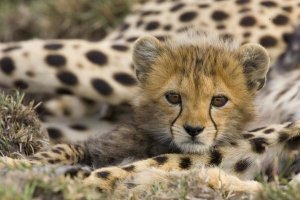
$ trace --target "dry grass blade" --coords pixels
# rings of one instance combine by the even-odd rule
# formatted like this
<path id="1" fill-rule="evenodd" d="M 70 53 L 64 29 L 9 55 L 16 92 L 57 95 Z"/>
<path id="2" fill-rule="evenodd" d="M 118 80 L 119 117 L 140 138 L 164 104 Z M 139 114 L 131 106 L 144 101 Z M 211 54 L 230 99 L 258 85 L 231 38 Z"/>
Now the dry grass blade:
<path id="1" fill-rule="evenodd" d="M 34 110 L 33 106 L 33 102 L 26 106 L 22 105 L 22 101 L 25 95 L 17 91 L 11 95 L 7 95 L 1 92 L 0 93 L 0 154 L 13 157 L 17 157 L 20 155 L 30 155 L 40 150 L 47 143 L 48 139 L 47 135 L 43 129 L 39 120 Z"/>

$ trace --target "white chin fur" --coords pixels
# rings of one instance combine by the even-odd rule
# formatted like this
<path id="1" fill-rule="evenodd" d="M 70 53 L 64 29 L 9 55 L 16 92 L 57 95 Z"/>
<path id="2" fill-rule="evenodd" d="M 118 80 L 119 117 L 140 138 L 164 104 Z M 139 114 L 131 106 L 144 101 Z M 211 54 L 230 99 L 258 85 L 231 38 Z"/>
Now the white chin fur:
<path id="1" fill-rule="evenodd" d="M 205 145 L 197 144 L 187 143 L 181 144 L 183 143 L 176 143 L 179 148 L 185 153 L 201 153 L 199 154 L 206 153 L 209 149 L 209 147 Z"/>

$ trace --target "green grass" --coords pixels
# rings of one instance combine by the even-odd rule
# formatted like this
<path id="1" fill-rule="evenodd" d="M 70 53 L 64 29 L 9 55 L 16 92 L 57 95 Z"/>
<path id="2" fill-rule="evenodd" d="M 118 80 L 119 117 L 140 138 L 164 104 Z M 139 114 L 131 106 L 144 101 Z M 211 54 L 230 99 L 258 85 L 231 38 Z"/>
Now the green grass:
<path id="1" fill-rule="evenodd" d="M 0 29 L 0 42 L 23 40 L 34 38 L 82 38 L 90 40 L 99 40 L 114 27 L 120 23 L 120 22 L 130 10 L 131 6 L 139 0 L 41 0 L 1 0 L 0 5 L 0 27 L 4 27 Z"/>

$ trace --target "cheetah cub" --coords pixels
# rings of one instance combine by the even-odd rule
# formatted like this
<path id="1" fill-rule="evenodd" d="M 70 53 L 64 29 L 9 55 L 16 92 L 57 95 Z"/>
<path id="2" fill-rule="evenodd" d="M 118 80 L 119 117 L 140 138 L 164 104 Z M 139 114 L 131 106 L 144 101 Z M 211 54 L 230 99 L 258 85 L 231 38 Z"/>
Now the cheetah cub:
<path id="1" fill-rule="evenodd" d="M 129 122 L 106 134 L 92 137 L 79 145 L 57 145 L 48 151 L 38 153 L 30 159 L 30 163 L 72 164 L 81 163 L 88 164 L 95 169 L 84 181 L 88 184 L 92 184 L 102 189 L 112 189 L 116 180 L 123 180 L 137 173 L 150 168 L 155 168 L 165 171 L 176 171 L 202 167 L 208 170 L 206 175 L 218 178 L 220 169 L 229 175 L 234 175 L 235 180 L 251 180 L 260 169 L 259 161 L 263 160 L 267 155 L 279 155 L 282 151 L 295 149 L 295 138 L 299 136 L 300 123 L 273 124 L 267 127 L 249 131 L 245 131 L 249 122 L 253 121 L 255 114 L 255 107 L 254 103 L 257 91 L 263 87 L 269 67 L 269 57 L 265 49 L 257 44 L 248 44 L 240 46 L 237 42 L 230 40 L 224 40 L 215 35 L 200 33 L 189 33 L 174 40 L 162 42 L 150 36 L 140 38 L 134 45 L 133 58 L 140 89 L 135 98 L 135 111 L 134 118 Z M 255 189 L 260 188 L 250 181 L 244 188 L 254 184 Z M 132 163 L 124 164 L 124 160 L 130 159 Z M 218 183 L 212 180 L 212 185 Z M 11 164 L 17 161 L 10 160 Z M 120 167 L 107 167 L 114 165 Z"/>

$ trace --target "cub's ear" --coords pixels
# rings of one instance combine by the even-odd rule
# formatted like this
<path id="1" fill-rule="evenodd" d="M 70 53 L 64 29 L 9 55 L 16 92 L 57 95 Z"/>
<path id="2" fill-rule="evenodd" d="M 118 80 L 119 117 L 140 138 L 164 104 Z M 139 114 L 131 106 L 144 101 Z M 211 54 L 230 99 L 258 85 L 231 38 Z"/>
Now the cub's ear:
<path id="1" fill-rule="evenodd" d="M 249 43 L 251 44 L 246 44 L 240 47 L 239 50 L 239 58 L 244 68 L 244 72 L 246 76 L 247 80 L 248 88 L 251 90 L 260 90 L 264 85 L 266 81 L 266 75 L 269 69 L 270 59 L 268 54 L 264 47 L 258 44 L 253 44 Z"/>
<path id="2" fill-rule="evenodd" d="M 159 40 L 152 36 L 144 36 L 146 37 L 142 37 L 135 42 L 133 49 L 133 61 L 136 72 L 137 79 L 142 82 L 145 78 L 151 69 L 151 65 L 155 62 L 155 60 L 159 55 L 162 49 L 162 45 Z"/>

